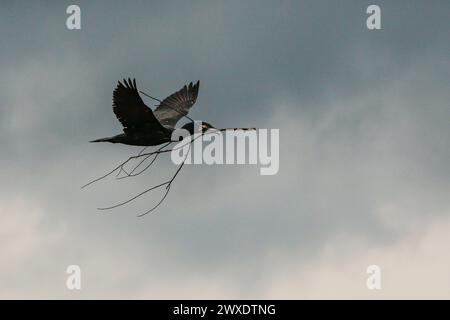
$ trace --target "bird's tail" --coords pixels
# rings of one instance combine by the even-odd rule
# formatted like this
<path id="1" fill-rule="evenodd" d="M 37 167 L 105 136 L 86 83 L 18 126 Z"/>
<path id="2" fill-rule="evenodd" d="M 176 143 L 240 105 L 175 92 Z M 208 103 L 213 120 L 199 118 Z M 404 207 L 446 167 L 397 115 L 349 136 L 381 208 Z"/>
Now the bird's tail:
<path id="1" fill-rule="evenodd" d="M 101 138 L 99 139 L 94 140 L 88 142 L 91 142 L 89 143 L 98 142 L 111 142 L 111 138 Z"/>

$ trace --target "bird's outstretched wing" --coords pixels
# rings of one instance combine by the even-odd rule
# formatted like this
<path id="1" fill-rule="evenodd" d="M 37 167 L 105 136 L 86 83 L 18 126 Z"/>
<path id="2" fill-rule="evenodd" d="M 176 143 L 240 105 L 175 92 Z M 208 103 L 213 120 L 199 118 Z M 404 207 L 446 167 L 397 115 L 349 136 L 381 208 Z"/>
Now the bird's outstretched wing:
<path id="1" fill-rule="evenodd" d="M 141 133 L 145 132 L 149 133 L 159 131 L 164 131 L 165 129 L 161 124 L 147 105 L 145 105 L 138 92 L 135 79 L 127 79 L 129 80 L 124 79 L 122 83 L 119 81 L 117 86 L 113 93 L 113 110 L 116 116 L 123 126 L 124 133 Z"/>
<path id="2" fill-rule="evenodd" d="M 187 115 L 190 109 L 195 103 L 198 95 L 199 87 L 200 82 L 198 80 L 195 85 L 191 82 L 187 87 L 186 85 L 181 89 L 163 100 L 157 107 L 154 112 L 156 117 L 163 125 L 167 127 L 174 128 L 176 124 L 183 116 L 183 115 Z"/>

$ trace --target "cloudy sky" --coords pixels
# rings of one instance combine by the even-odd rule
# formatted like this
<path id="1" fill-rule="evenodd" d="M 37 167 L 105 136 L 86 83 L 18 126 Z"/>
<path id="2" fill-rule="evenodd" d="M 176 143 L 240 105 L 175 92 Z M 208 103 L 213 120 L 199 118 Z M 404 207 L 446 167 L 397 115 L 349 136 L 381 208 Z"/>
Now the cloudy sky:
<path id="1" fill-rule="evenodd" d="M 0 298 L 136 298 L 140 299 L 183 298 L 374 298 L 450 298 L 450 118 L 449 1 L 289 1 L 76 1 L 81 8 L 82 30 L 71 31 L 66 28 L 66 7 L 74 2 L 59 1 L 3 2 L 0 6 L 0 168 Z M 276 176 L 260 176 L 258 166 L 186 166 L 173 186 L 168 199 L 155 214 L 138 219 L 135 215 L 152 206 L 160 194 L 149 195 L 130 205 L 105 213 L 95 208 L 121 201 L 168 176 L 176 168 L 167 157 L 162 158 L 155 170 L 137 178 L 118 181 L 111 179 L 80 191 L 80 186 L 105 172 L 141 149 L 124 145 L 88 144 L 89 140 L 119 133 L 122 129 L 111 109 L 112 90 L 122 77 L 136 77 L 139 87 L 162 99 L 188 82 L 201 79 L 200 95 L 191 115 L 220 127 L 249 126 L 280 129 L 280 170 Z M 382 30 L 370 31 L 366 28 L 366 8 L 371 4 L 381 5 Z M 72 292 L 66 288 L 67 266 L 76 264 L 82 269 L 82 290 Z M 374 263 L 382 269 L 382 290 L 368 290 L 366 268 Z"/>

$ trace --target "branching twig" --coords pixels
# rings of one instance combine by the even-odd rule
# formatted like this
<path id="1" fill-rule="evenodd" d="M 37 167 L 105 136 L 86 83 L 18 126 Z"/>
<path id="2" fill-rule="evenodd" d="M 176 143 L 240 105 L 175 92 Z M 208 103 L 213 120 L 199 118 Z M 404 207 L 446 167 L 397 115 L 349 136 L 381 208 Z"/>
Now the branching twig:
<path id="1" fill-rule="evenodd" d="M 165 189 L 166 189 L 164 196 L 161 199 L 154 207 L 147 211 L 136 216 L 141 217 L 153 211 L 162 204 L 162 203 L 168 195 L 172 183 L 175 179 L 178 174 L 181 170 L 186 160 L 186 158 L 185 158 L 179 167 L 174 175 L 171 179 L 167 184 Z"/>
<path id="2" fill-rule="evenodd" d="M 181 170 L 189 154 L 190 149 L 191 145 L 189 144 L 189 149 L 183 161 L 179 166 L 177 170 L 170 180 L 167 181 L 160 184 L 147 189 L 134 196 L 127 200 L 112 206 L 108 207 L 97 208 L 99 209 L 97 210 L 108 210 L 116 208 L 125 205 L 147 193 L 153 190 L 166 186 L 166 190 L 163 197 L 161 199 L 156 205 L 149 210 L 143 213 L 138 215 L 138 217 L 141 217 L 151 212 L 161 205 L 167 196 L 170 190 L 171 185 Z M 190 143 L 192 143 L 193 139 L 192 141 Z"/>
<path id="3" fill-rule="evenodd" d="M 162 150 L 170 144 L 173 142 L 168 142 L 153 153 L 149 154 L 134 167 L 129 173 L 127 172 L 123 169 L 123 171 L 127 174 L 124 176 L 119 177 L 119 173 L 117 176 L 117 179 L 122 179 L 137 176 L 141 174 L 147 170 L 156 160 L 161 153 Z M 148 165 L 142 170 L 137 173 L 134 173 L 150 156 L 154 156 L 154 157 Z M 142 155 L 142 152 L 148 147 L 146 147 L 137 155 Z"/>
<path id="4" fill-rule="evenodd" d="M 155 151 L 144 153 L 147 147 L 143 148 L 137 155 L 129 157 L 128 159 L 117 166 L 112 170 L 100 177 L 91 181 L 83 186 L 81 187 L 84 188 L 109 176 L 117 171 L 116 179 L 120 179 L 137 176 L 146 171 L 156 160 L 160 154 L 174 151 L 185 147 L 186 143 L 170 149 L 163 149 L 174 141 L 170 141 Z M 253 130 L 253 128 L 232 128 L 226 129 L 213 130 L 210 132 L 203 133 L 198 135 L 192 139 L 191 137 L 187 144 L 189 149 L 180 165 L 171 179 L 155 186 L 149 188 L 145 190 L 125 201 L 109 207 L 97 208 L 100 210 L 110 210 L 125 205 L 151 191 L 165 186 L 165 192 L 162 198 L 155 206 L 143 213 L 138 215 L 139 218 L 151 212 L 161 205 L 168 195 L 173 182 L 183 167 L 191 150 L 191 144 L 200 137 L 206 134 L 217 134 L 221 131 L 232 130 Z M 125 165 L 131 161 L 131 160 L 143 158 L 129 173 L 125 168 Z M 137 172 L 136 171 L 150 156 L 155 156 L 145 168 Z M 123 171 L 126 176 L 120 176 Z"/>
<path id="5" fill-rule="evenodd" d="M 124 166 L 129 162 L 132 160 L 157 154 L 166 153 L 175 150 L 179 149 L 178 146 L 177 148 L 162 150 L 157 150 L 152 152 L 139 154 L 134 156 L 129 157 L 126 161 L 123 162 L 107 173 L 102 176 L 91 181 L 81 187 L 82 189 L 109 176 L 114 173 L 114 172 L 119 171 L 118 175 L 116 176 L 120 175 L 120 173 L 124 172 L 128 174 L 126 170 L 124 170 Z"/>

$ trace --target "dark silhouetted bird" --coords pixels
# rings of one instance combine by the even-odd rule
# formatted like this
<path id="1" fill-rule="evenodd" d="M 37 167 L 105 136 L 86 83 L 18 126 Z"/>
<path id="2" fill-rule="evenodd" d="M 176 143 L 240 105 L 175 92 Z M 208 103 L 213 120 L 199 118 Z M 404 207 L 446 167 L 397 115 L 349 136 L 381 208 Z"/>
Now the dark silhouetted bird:
<path id="1" fill-rule="evenodd" d="M 103 142 L 120 143 L 129 145 L 144 146 L 154 146 L 169 142 L 171 141 L 171 136 L 176 124 L 182 117 L 186 116 L 191 108 L 195 103 L 198 95 L 199 87 L 199 80 L 195 85 L 191 82 L 188 86 L 185 86 L 162 101 L 153 112 L 143 101 L 138 92 L 135 79 L 124 79 L 122 83 L 119 81 L 117 86 L 113 93 L 113 110 L 116 116 L 123 126 L 124 133 L 110 137 L 90 141 L 93 142 Z M 192 122 L 183 126 L 183 128 L 189 131 L 191 135 L 194 133 L 194 127 Z M 201 130 L 204 132 L 214 127 L 203 121 Z"/>

